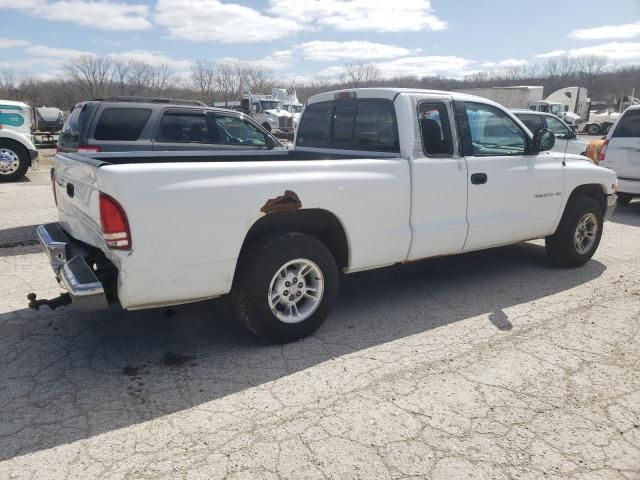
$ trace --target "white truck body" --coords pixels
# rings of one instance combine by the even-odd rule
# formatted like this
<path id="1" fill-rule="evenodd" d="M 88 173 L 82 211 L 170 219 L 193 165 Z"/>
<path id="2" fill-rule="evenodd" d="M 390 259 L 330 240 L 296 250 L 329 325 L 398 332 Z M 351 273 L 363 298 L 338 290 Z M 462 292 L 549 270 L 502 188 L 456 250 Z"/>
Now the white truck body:
<path id="1" fill-rule="evenodd" d="M 277 88 L 273 88 L 272 92 L 272 96 L 282 101 L 283 108 L 291 113 L 293 117 L 295 127 L 299 122 L 303 106 L 303 105 L 298 99 L 295 89 L 291 87 L 287 89 Z"/>
<path id="2" fill-rule="evenodd" d="M 60 225 L 67 236 L 100 251 L 117 270 L 117 300 L 126 310 L 185 303 L 221 296 L 231 291 L 245 244 L 257 227 L 260 231 L 276 214 L 285 218 L 279 228 L 295 229 L 298 215 L 327 215 L 344 233 L 346 251 L 338 266 L 345 274 L 435 256 L 460 253 L 550 236 L 556 231 L 568 201 L 580 187 L 593 189 L 606 219 L 614 207 L 616 174 L 573 155 L 546 151 L 516 154 L 507 147 L 504 154 L 470 154 L 456 127 L 453 131 L 451 155 L 426 155 L 423 148 L 424 130 L 415 112 L 425 103 L 436 102 L 453 126 L 459 120 L 454 109 L 467 104 L 490 109 L 517 129 L 529 146 L 533 136 L 517 118 L 496 103 L 467 95 L 438 91 L 379 88 L 350 90 L 359 102 L 382 102 L 393 110 L 397 131 L 397 152 L 309 147 L 310 137 L 302 138 L 303 116 L 294 151 L 238 153 L 222 152 L 129 152 L 88 156 L 57 154 L 54 163 L 54 181 Z M 101 194 L 117 200 L 126 214 L 131 233 L 125 250 L 110 249 L 101 220 Z M 65 259 L 58 258 L 46 231 L 41 236 L 54 266 L 66 280 Z M 343 92 L 331 92 L 311 97 L 305 111 L 338 99 Z M 493 127 L 483 117 L 474 118 L 471 129 L 484 128 L 485 134 Z M 373 127 L 365 126 L 367 136 Z"/>
<path id="3" fill-rule="evenodd" d="M 609 131 L 602 152 L 604 159 L 601 164 L 615 171 L 619 179 L 619 193 L 627 195 L 627 199 L 640 195 L 640 105 L 635 105 L 627 108 L 619 117 Z"/>
<path id="4" fill-rule="evenodd" d="M 507 87 L 488 87 L 460 89 L 456 90 L 456 92 L 474 95 L 494 101 L 510 109 L 528 109 L 533 102 L 543 101 L 543 86 L 509 86 Z"/>

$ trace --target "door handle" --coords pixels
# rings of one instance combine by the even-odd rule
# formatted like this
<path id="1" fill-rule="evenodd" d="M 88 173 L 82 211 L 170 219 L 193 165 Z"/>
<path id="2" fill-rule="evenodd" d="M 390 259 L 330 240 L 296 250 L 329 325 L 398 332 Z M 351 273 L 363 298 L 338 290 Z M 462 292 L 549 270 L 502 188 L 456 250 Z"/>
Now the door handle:
<path id="1" fill-rule="evenodd" d="M 486 183 L 488 178 L 486 173 L 475 173 L 471 175 L 470 180 L 471 178 L 471 183 L 477 185 Z"/>

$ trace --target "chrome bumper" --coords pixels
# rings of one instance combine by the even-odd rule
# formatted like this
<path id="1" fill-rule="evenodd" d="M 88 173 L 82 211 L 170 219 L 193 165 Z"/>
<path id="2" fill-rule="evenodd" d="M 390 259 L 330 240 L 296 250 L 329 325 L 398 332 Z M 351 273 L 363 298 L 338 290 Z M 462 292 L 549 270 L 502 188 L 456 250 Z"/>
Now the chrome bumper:
<path id="1" fill-rule="evenodd" d="M 82 246 L 72 241 L 62 229 L 58 223 L 39 225 L 36 230 L 40 242 L 43 246 L 58 280 L 66 287 L 74 305 L 81 310 L 95 310 L 109 307 L 107 297 L 102 284 L 85 260 L 86 252 Z"/>
<path id="2" fill-rule="evenodd" d="M 607 195 L 606 199 L 607 199 L 606 207 L 603 218 L 603 221 L 608 221 L 612 215 L 615 209 L 617 202 L 617 195 L 615 194 L 610 194 L 612 195 Z"/>

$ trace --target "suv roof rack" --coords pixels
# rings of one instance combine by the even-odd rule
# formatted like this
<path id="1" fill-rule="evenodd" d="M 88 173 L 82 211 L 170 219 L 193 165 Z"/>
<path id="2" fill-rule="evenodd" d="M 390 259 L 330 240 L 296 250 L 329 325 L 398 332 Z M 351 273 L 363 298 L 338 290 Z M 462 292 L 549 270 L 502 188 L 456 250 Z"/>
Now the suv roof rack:
<path id="1" fill-rule="evenodd" d="M 104 99 L 97 99 L 98 101 L 121 102 L 155 103 L 172 104 L 183 105 L 196 106 L 209 107 L 205 103 L 197 100 L 177 99 L 157 97 L 126 96 L 111 96 Z"/>

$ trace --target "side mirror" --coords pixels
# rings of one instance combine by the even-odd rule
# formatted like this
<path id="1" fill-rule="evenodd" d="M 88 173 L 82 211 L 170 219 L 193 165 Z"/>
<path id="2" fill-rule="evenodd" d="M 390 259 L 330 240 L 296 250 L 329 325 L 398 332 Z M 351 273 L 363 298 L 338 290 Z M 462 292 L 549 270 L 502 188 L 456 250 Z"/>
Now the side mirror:
<path id="1" fill-rule="evenodd" d="M 542 151 L 550 150 L 554 147 L 556 139 L 555 134 L 550 130 L 545 128 L 538 131 L 534 134 L 531 145 L 530 152 L 528 152 L 532 154 L 536 154 Z"/>

